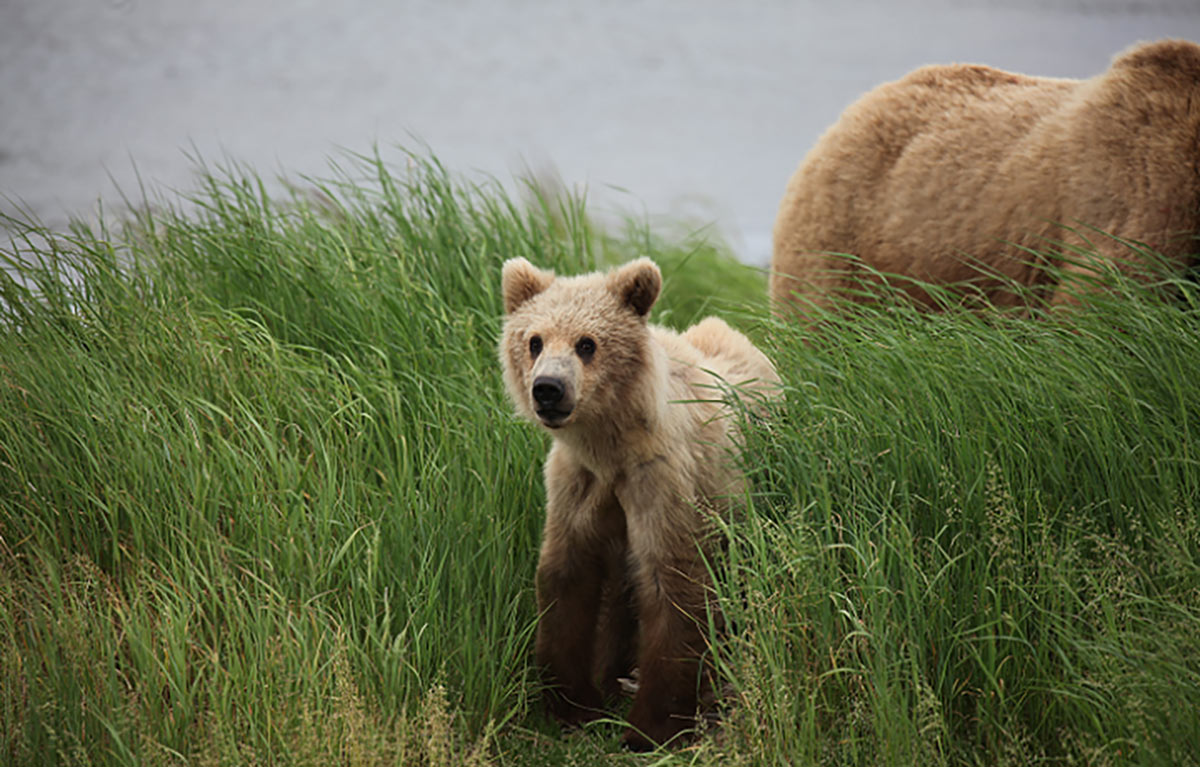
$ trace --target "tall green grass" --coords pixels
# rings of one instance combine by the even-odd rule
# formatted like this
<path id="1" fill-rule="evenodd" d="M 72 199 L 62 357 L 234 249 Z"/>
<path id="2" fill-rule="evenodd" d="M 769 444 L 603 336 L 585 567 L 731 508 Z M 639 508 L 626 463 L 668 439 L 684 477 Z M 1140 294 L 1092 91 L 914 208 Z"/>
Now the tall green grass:
<path id="1" fill-rule="evenodd" d="M 745 460 L 760 494 L 753 519 L 735 529 L 726 608 L 750 628 L 727 651 L 728 668 L 746 704 L 734 730 L 752 752 L 783 751 L 784 761 L 913 764 L 1000 763 L 1185 764 L 1200 759 L 1200 469 L 1196 429 L 1200 422 L 1200 292 L 1192 280 L 1148 272 L 1136 280 L 1115 279 L 1067 309 L 922 315 L 883 288 L 876 306 L 844 305 L 815 317 L 813 326 L 776 325 L 772 349 L 790 384 L 788 403 L 772 424 L 751 431 Z"/>
<path id="2" fill-rule="evenodd" d="M 127 222 L 56 233 L 13 220 L 0 278 L 0 761 L 15 764 L 603 764 L 647 758 L 616 754 L 613 724 L 565 738 L 541 716 L 529 650 L 536 617 L 532 588 L 542 515 L 542 435 L 510 414 L 494 349 L 500 325 L 499 264 L 516 254 L 570 274 L 649 254 L 665 269 L 665 291 L 655 319 L 680 327 L 715 312 L 752 334 L 778 363 L 787 391 L 770 418 L 748 424 L 744 459 L 754 485 L 746 515 L 729 523 L 730 548 L 717 588 L 735 631 L 714 646 L 732 693 L 722 728 L 693 747 L 650 759 L 673 764 L 875 764 L 1184 763 L 1200 752 L 1200 470 L 1194 438 L 1200 422 L 1200 348 L 1195 285 L 1169 276 L 1157 291 L 1122 283 L 1060 315 L 916 314 L 896 300 L 844 307 L 805 327 L 768 318 L 763 277 L 702 238 L 665 237 L 636 222 L 617 234 L 594 228 L 581 199 L 465 182 L 420 155 L 402 169 L 360 157 L 278 199 L 248 170 L 208 169 L 199 193 L 143 210 Z"/>

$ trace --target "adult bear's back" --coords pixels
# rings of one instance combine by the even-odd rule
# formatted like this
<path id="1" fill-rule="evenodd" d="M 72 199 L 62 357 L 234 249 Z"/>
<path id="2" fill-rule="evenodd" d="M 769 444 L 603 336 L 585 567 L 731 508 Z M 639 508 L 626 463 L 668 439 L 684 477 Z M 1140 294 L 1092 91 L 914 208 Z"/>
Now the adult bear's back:
<path id="1" fill-rule="evenodd" d="M 1131 252 L 1109 239 L 1094 235 L 1086 226 L 1145 243 L 1173 258 L 1187 261 L 1194 253 L 1200 206 L 1200 47 L 1185 41 L 1165 41 L 1137 47 L 1118 57 L 1107 72 L 1086 81 L 1030 77 L 975 65 L 927 66 L 863 95 L 820 139 L 790 180 L 776 222 L 771 296 L 781 302 L 795 292 L 803 300 L 819 303 L 863 271 L 852 262 L 828 253 L 852 254 L 868 268 L 940 284 L 974 279 L 999 305 L 1014 300 L 998 280 L 981 279 L 979 267 L 1028 286 L 1046 277 L 1031 264 L 1028 249 L 1053 250 L 1055 240 L 1078 247 L 1088 235 L 1107 260 L 1128 259 Z M 1073 233 L 1060 225 L 1086 227 Z"/>

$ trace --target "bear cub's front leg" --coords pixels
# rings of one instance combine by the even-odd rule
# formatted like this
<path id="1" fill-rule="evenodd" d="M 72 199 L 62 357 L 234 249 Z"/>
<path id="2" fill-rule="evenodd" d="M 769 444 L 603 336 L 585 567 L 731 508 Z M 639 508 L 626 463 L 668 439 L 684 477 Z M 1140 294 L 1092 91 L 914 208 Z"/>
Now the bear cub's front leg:
<path id="1" fill-rule="evenodd" d="M 545 695 L 548 708 L 557 719 L 571 726 L 602 717 L 603 698 L 618 691 L 617 678 L 632 672 L 632 645 L 636 632 L 628 575 L 625 519 L 614 495 L 589 472 L 573 463 L 562 449 L 554 448 L 547 460 L 547 513 L 536 582 L 539 619 L 534 650 L 547 684 Z"/>
<path id="2" fill-rule="evenodd" d="M 706 615 L 720 623 L 720 614 L 710 602 L 711 592 L 704 563 L 694 556 L 664 556 L 646 543 L 663 537 L 641 528 L 664 511 L 657 507 L 643 508 L 627 520 L 626 512 L 610 494 L 596 493 L 606 501 L 598 503 L 572 497 L 569 511 L 560 506 L 575 485 L 549 481 L 550 501 L 536 584 L 540 617 L 536 638 L 536 656 L 545 677 L 547 709 L 565 725 L 579 725 L 604 716 L 603 703 L 618 691 L 618 679 L 638 667 L 639 683 L 622 740 L 627 747 L 640 752 L 671 741 L 694 725 L 698 701 L 710 687 L 704 656 L 706 641 L 703 627 Z M 556 478 L 564 476 L 561 456 L 551 456 Z M 695 547 L 687 534 L 680 543 L 684 552 Z M 655 493 L 637 493 L 643 499 Z"/>
<path id="3" fill-rule="evenodd" d="M 567 725 L 579 725 L 602 716 L 602 697 L 592 678 L 594 638 L 601 586 L 599 574 L 587 567 L 586 556 L 568 564 L 556 555 L 548 563 L 545 551 L 538 569 L 536 584 L 538 606 L 540 615 L 535 642 L 535 654 L 546 684 L 544 695 L 548 711 L 557 719 Z"/>

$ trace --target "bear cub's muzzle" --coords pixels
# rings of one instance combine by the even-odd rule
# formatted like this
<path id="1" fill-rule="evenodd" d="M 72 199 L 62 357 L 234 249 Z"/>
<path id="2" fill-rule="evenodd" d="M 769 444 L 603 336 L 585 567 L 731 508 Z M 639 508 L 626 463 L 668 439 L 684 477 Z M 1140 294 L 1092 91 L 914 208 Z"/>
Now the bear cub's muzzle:
<path id="1" fill-rule="evenodd" d="M 535 378 L 531 388 L 531 394 L 535 404 L 535 409 L 538 416 L 545 425 L 551 428 L 557 428 L 569 417 L 573 409 L 573 404 L 568 396 L 567 386 L 564 380 L 557 377 L 543 375 Z"/>

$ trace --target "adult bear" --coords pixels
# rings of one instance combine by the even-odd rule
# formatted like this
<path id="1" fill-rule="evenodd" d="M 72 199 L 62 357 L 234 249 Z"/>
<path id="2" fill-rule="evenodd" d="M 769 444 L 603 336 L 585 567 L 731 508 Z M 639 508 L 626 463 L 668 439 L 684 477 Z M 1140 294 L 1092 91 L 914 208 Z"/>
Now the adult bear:
<path id="1" fill-rule="evenodd" d="M 1072 276 L 1112 267 L 1129 270 L 1139 252 L 1111 237 L 1142 244 L 1181 265 L 1193 262 L 1200 246 L 1200 46 L 1180 39 L 1138 45 L 1119 55 L 1105 73 L 1084 81 L 1023 76 L 978 65 L 927 66 L 873 90 L 855 102 L 819 140 L 790 179 L 775 223 L 771 294 L 778 306 L 827 305 L 829 295 L 851 286 L 871 270 L 940 285 L 970 281 L 995 305 L 1014 305 L 1027 300 L 1005 283 L 1041 288 L 1051 303 L 1070 301 Z M 931 297 L 910 285 L 906 290 L 916 300 L 932 307 Z M 1051 271 L 1034 251 L 1050 256 Z"/>

